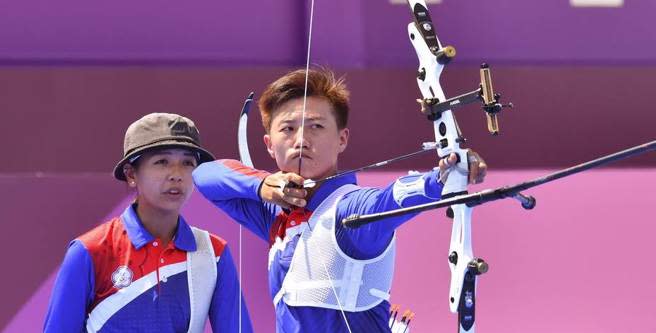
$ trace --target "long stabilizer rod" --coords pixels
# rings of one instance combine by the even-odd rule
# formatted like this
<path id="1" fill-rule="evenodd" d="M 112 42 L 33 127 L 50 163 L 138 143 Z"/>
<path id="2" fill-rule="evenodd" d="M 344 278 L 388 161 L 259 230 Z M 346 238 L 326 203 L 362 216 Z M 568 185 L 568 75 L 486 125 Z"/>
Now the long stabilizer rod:
<path id="1" fill-rule="evenodd" d="M 362 215 L 354 214 L 342 220 L 343 225 L 347 227 L 354 228 L 386 218 L 401 215 L 435 209 L 460 204 L 466 204 L 469 206 L 473 206 L 500 199 L 511 197 L 519 200 L 525 209 L 532 209 L 535 205 L 535 200 L 533 197 L 524 195 L 519 192 L 537 186 L 612 162 L 624 159 L 651 151 L 656 150 L 656 140 L 583 163 L 525 182 L 509 186 L 500 187 L 495 189 L 489 189 L 474 193 L 455 196 L 447 199 L 425 204 L 379 213 Z"/>

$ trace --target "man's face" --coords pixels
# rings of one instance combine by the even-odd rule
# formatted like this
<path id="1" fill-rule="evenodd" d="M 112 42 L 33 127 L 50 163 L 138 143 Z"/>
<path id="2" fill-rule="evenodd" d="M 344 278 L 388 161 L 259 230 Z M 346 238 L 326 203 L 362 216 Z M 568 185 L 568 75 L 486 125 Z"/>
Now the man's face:
<path id="1" fill-rule="evenodd" d="M 333 109 L 327 100 L 319 97 L 308 97 L 306 103 L 304 131 L 300 131 L 303 115 L 303 98 L 292 99 L 274 110 L 272 116 L 270 131 L 264 138 L 267 149 L 281 171 L 299 173 L 299 159 L 302 145 L 302 156 L 301 176 L 307 179 L 321 179 L 337 172 L 337 157 L 347 147 L 349 129 L 338 129 Z"/>

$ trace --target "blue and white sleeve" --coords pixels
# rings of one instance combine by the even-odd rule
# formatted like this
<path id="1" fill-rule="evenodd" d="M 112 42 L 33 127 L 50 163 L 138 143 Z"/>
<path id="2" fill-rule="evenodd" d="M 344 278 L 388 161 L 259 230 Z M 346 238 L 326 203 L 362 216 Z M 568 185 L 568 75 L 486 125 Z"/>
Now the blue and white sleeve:
<path id="1" fill-rule="evenodd" d="M 84 331 L 87 314 L 87 310 L 93 301 L 94 296 L 95 280 L 93 264 L 91 257 L 87 250 L 79 240 L 74 240 L 69 246 L 58 274 L 53 288 L 44 324 L 44 332 L 52 333 L 59 332 L 79 332 Z"/>
<path id="2" fill-rule="evenodd" d="M 204 197 L 235 220 L 264 240 L 268 242 L 270 229 L 276 216 L 280 209 L 276 206 L 262 201 L 258 193 L 261 183 L 268 173 L 248 167 L 235 160 L 218 160 L 201 164 L 193 171 L 193 179 L 196 186 Z"/>
<path id="3" fill-rule="evenodd" d="M 401 177 L 384 189 L 372 188 L 365 188 L 349 193 L 338 203 L 336 235 L 340 246 L 346 253 L 355 258 L 364 259 L 370 258 L 382 252 L 389 243 L 395 230 L 400 226 L 418 214 L 414 213 L 391 217 L 353 229 L 344 228 L 339 221 L 353 214 L 373 214 L 435 201 L 440 199 L 443 186 L 438 180 L 439 176 L 438 169 L 427 173 L 415 173 Z"/>

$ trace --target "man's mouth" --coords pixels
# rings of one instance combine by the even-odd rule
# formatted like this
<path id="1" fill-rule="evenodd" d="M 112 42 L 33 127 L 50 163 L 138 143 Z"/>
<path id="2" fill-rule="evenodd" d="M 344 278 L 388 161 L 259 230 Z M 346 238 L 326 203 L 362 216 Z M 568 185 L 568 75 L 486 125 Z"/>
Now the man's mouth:
<path id="1" fill-rule="evenodd" d="M 303 159 L 312 159 L 309 155 L 305 153 L 301 154 L 295 153 L 296 154 L 292 155 L 292 159 L 299 159 L 299 158 L 301 155 Z"/>

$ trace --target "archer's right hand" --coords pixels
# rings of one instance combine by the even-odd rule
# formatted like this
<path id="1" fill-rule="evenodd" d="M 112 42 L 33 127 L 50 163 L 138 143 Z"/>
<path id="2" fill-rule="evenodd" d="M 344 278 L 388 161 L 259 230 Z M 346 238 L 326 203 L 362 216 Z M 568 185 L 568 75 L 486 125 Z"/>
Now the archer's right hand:
<path id="1" fill-rule="evenodd" d="M 260 188 L 259 195 L 262 200 L 285 208 L 300 207 L 304 207 L 307 203 L 306 199 L 307 192 L 302 185 L 306 179 L 295 173 L 284 173 L 280 171 L 270 175 L 265 178 Z"/>

